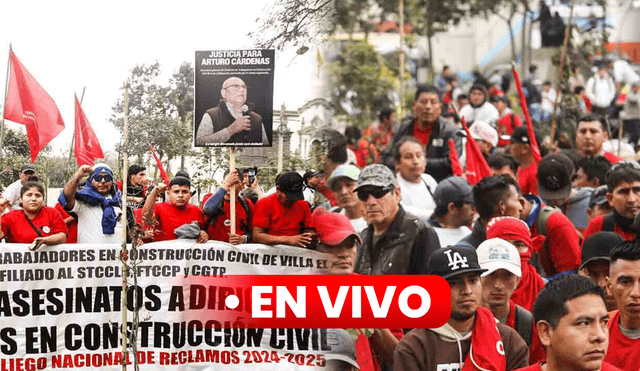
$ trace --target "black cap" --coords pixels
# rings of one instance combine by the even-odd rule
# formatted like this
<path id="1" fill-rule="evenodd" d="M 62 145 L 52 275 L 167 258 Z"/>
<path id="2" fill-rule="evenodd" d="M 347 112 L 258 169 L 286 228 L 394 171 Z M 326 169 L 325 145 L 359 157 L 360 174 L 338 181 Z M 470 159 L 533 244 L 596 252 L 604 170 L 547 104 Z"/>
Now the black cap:
<path id="1" fill-rule="evenodd" d="M 143 166 L 138 164 L 134 164 L 129 167 L 128 172 L 129 175 L 134 175 L 146 170 L 146 167 Z"/>
<path id="2" fill-rule="evenodd" d="M 517 143 L 530 144 L 530 140 L 528 130 L 526 125 L 522 125 L 516 128 L 515 128 L 510 137 L 510 141 L 513 143 Z M 534 129 L 535 138 L 538 145 L 540 147 L 542 140 L 539 133 Z"/>
<path id="3" fill-rule="evenodd" d="M 183 170 L 178 171 L 175 175 L 177 178 L 178 176 L 183 177 L 189 179 L 190 179 L 190 178 L 189 174 L 185 171 Z"/>
<path id="4" fill-rule="evenodd" d="M 482 269 L 478 262 L 477 254 L 474 248 L 466 246 L 457 246 L 450 246 L 435 250 L 430 256 L 427 267 L 427 274 L 440 276 L 445 279 L 449 279 L 462 274 L 471 273 L 478 273 L 479 275 L 487 271 L 487 269 Z"/>
<path id="5" fill-rule="evenodd" d="M 324 174 L 322 170 L 315 170 L 311 169 L 306 171 L 303 177 L 305 181 L 306 180 L 316 176 Z"/>
<path id="6" fill-rule="evenodd" d="M 487 88 L 482 84 L 478 83 L 474 83 L 469 90 L 469 96 L 472 90 L 478 90 L 482 91 L 485 96 L 487 96 Z"/>
<path id="7" fill-rule="evenodd" d="M 23 173 L 27 171 L 31 171 L 35 173 L 35 167 L 31 164 L 26 163 L 28 164 L 22 164 L 20 172 Z"/>
<path id="8" fill-rule="evenodd" d="M 189 179 L 181 176 L 175 176 L 170 182 L 168 186 L 169 186 L 170 189 L 173 185 L 179 185 L 191 187 L 191 183 Z"/>
<path id="9" fill-rule="evenodd" d="M 600 206 L 605 204 L 609 202 L 606 196 L 608 190 L 606 185 L 604 185 L 594 189 L 590 197 L 589 202 L 589 208 L 592 209 L 596 206 Z"/>
<path id="10" fill-rule="evenodd" d="M 566 199 L 570 195 L 572 186 L 572 177 L 574 170 L 574 166 L 571 160 L 566 156 L 562 154 L 553 154 L 544 157 L 538 165 L 538 172 L 537 172 L 539 196 L 543 199 L 548 200 Z"/>
<path id="11" fill-rule="evenodd" d="M 581 263 L 579 269 L 583 269 L 589 262 L 596 260 L 610 260 L 609 256 L 612 249 L 625 241 L 621 236 L 614 232 L 605 231 L 596 233 L 586 238 L 583 245 Z"/>
<path id="12" fill-rule="evenodd" d="M 304 186 L 304 179 L 298 172 L 292 171 L 280 175 L 277 180 L 277 185 L 280 191 L 285 193 L 289 201 L 293 202 L 295 201 L 304 200 L 303 192 Z"/>

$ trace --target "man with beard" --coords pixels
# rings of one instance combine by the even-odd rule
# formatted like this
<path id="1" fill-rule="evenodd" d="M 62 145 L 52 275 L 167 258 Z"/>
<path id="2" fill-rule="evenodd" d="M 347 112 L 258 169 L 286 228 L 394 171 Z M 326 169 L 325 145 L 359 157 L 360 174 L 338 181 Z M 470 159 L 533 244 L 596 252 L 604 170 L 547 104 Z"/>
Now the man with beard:
<path id="1" fill-rule="evenodd" d="M 613 166 L 607 177 L 607 198 L 613 209 L 612 213 L 591 219 L 584 235 L 585 238 L 599 231 L 612 231 L 617 233 L 626 240 L 630 241 L 636 238 L 637 231 L 633 229 L 633 222 L 636 215 L 640 209 L 640 166 L 635 162 L 622 162 Z"/>
<path id="2" fill-rule="evenodd" d="M 546 350 L 546 362 L 534 364 L 518 371 L 620 371 L 606 362 L 607 346 L 609 339 L 607 325 L 609 318 L 604 301 L 602 290 L 589 279 L 571 274 L 552 280 L 540 293 L 535 303 L 533 311 L 539 338 Z"/>
<path id="3" fill-rule="evenodd" d="M 452 175 L 451 161 L 449 155 L 449 139 L 453 139 L 457 152 L 460 156 L 463 152 L 462 137 L 457 135 L 458 129 L 440 116 L 442 112 L 442 105 L 437 87 L 431 85 L 417 87 L 413 105 L 413 116 L 404 122 L 396 132 L 392 141 L 382 154 L 380 163 L 387 165 L 390 169 L 394 169 L 393 154 L 402 138 L 408 136 L 414 136 L 426 149 L 426 155 L 427 161 L 426 172 L 438 181 Z"/>
<path id="4" fill-rule="evenodd" d="M 450 246 L 435 251 L 429 259 L 427 274 L 438 275 L 445 279 L 451 287 L 451 315 L 447 323 L 442 327 L 434 329 L 415 329 L 405 335 L 396 348 L 394 359 L 394 370 L 426 370 L 424 371 L 473 369 L 502 370 L 513 370 L 528 365 L 529 351 L 524 341 L 512 328 L 496 322 L 492 313 L 480 305 L 482 290 L 480 275 L 486 271 L 479 266 L 475 249 L 464 246 Z"/>
<path id="5" fill-rule="evenodd" d="M 249 107 L 245 104 L 247 100 L 247 86 L 244 81 L 237 77 L 231 77 L 223 82 L 221 93 L 221 100 L 219 106 L 210 109 L 205 112 L 198 128 L 196 138 L 196 145 L 205 145 L 211 143 L 257 143 L 267 146 L 269 142 L 261 115 L 251 111 Z"/>
<path id="6" fill-rule="evenodd" d="M 476 121 L 482 121 L 492 125 L 497 122 L 500 116 L 496 107 L 487 100 L 487 90 L 482 84 L 474 84 L 471 88 L 469 94 L 469 104 L 465 105 L 460 111 L 460 116 L 465 118 L 468 125 L 470 125 Z"/>

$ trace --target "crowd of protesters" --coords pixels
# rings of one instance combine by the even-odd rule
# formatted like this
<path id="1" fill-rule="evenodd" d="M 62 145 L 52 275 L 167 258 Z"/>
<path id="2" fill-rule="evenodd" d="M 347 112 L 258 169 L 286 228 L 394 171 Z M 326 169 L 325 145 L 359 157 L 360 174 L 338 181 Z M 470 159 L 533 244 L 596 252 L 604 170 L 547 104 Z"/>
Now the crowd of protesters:
<path id="1" fill-rule="evenodd" d="M 218 190 L 205 196 L 199 206 L 193 205 L 190 176 L 184 172 L 149 190 L 144 166 L 130 166 L 126 201 L 109 165 L 81 166 L 64 187 L 55 209 L 44 206 L 43 191 L 33 166 L 23 165 L 19 179 L 8 187 L 0 201 L 0 237 L 11 243 L 30 243 L 37 246 L 64 243 L 122 243 L 122 202 L 127 202 L 128 222 L 144 242 L 189 239 L 201 244 L 211 240 L 239 244 L 289 245 L 328 253 L 330 274 L 428 274 L 441 276 L 451 285 L 451 317 L 445 326 L 435 329 L 379 329 L 358 334 L 353 355 L 345 366 L 367 370 L 533 370 L 638 370 L 640 359 L 640 165 L 604 149 L 610 134 L 607 118 L 624 83 L 612 79 L 603 63 L 584 86 L 576 85 L 573 92 L 582 99 L 584 111 L 577 124 L 573 149 L 563 150 L 542 144 L 548 141 L 510 108 L 511 102 L 499 84 L 474 83 L 465 96 L 446 68 L 437 86 L 418 86 L 410 115 L 397 124 L 394 109 L 381 110 L 378 122 L 363 130 L 350 126 L 344 134 L 326 128 L 322 169 L 278 173 L 273 191 L 263 192 L 255 173 L 229 168 Z M 528 105 L 544 119 L 554 107 L 557 92 L 546 81 L 536 97 L 533 69 L 523 84 L 528 91 Z M 632 82 L 623 106 L 632 140 L 638 140 L 640 115 L 637 80 Z M 493 173 L 470 185 L 470 162 L 485 161 Z M 479 147 L 482 159 L 467 149 L 472 137 Z M 235 220 L 231 221 L 231 192 L 236 193 Z M 469 139 L 458 118 L 467 121 Z M 457 172 L 456 166 L 466 167 L 466 174 Z M 544 156 L 535 158 L 536 145 Z"/>

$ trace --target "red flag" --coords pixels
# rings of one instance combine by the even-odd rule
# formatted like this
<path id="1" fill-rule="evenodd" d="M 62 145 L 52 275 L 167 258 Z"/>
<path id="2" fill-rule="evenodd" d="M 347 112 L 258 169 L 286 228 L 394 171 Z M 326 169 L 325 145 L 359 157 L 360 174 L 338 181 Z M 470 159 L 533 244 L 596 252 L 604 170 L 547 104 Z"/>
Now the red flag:
<path id="1" fill-rule="evenodd" d="M 74 151 L 78 166 L 81 166 L 85 164 L 93 166 L 95 158 L 105 158 L 97 137 L 94 132 L 76 96 L 75 97 L 75 121 L 74 144 Z"/>
<path id="2" fill-rule="evenodd" d="M 461 166 L 460 162 L 455 146 L 453 139 L 450 138 L 448 141 L 449 150 L 449 154 L 450 160 L 452 164 L 452 172 L 454 176 L 461 176 L 464 174 L 462 169 Z"/>
<path id="3" fill-rule="evenodd" d="M 463 127 L 467 134 L 466 153 L 466 165 L 465 167 L 467 179 L 470 185 L 474 185 L 484 178 L 492 175 L 492 172 L 475 140 L 471 135 L 464 117 L 463 116 L 462 121 Z"/>
<path id="4" fill-rule="evenodd" d="M 166 185 L 169 186 L 170 180 L 160 160 L 156 154 L 151 144 L 150 143 L 150 148 L 153 155 L 157 164 L 161 176 Z"/>
<path id="5" fill-rule="evenodd" d="M 11 50 L 10 55 L 10 73 L 5 106 L 4 118 L 26 126 L 32 162 L 34 162 L 39 152 L 55 137 L 64 129 L 64 122 L 54 101 L 24 67 Z"/>
<path id="6" fill-rule="evenodd" d="M 519 95 L 521 108 L 525 117 L 529 137 L 531 146 L 530 147 L 536 164 L 540 162 L 541 158 L 541 155 L 531 120 L 528 110 L 528 107 L 526 102 L 526 98 L 523 91 L 522 85 L 520 81 L 519 76 L 516 70 L 515 64 L 512 64 L 512 71 L 516 85 Z"/>

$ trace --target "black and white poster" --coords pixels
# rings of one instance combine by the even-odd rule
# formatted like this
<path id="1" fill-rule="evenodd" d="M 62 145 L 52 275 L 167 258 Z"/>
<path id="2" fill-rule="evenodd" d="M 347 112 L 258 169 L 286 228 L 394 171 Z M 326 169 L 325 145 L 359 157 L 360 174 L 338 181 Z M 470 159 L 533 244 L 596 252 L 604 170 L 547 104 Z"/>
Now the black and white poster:
<path id="1" fill-rule="evenodd" d="M 260 147 L 272 145 L 273 121 L 273 102 L 274 50 L 216 50 L 212 51 L 196 51 L 195 70 L 194 146 L 199 147 Z"/>

